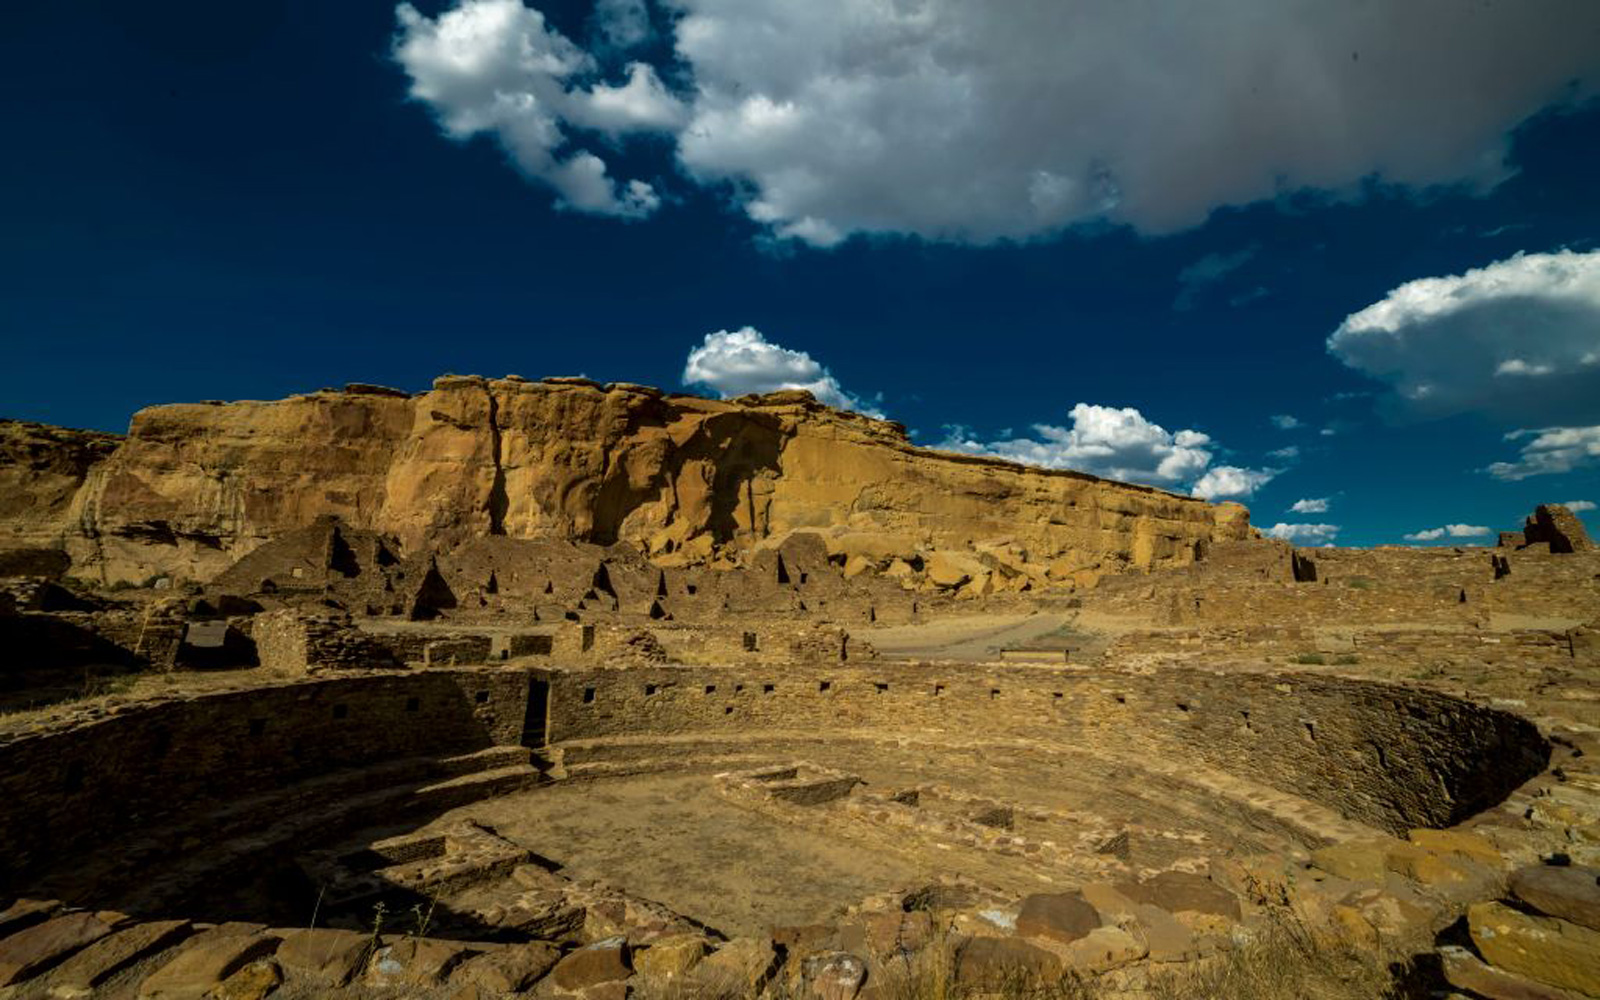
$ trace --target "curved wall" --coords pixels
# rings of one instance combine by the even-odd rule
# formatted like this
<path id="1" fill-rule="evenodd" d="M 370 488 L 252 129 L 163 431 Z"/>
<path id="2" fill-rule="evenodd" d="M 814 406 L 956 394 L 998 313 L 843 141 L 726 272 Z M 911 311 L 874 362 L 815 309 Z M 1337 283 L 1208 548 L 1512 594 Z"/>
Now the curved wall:
<path id="1" fill-rule="evenodd" d="M 1316 675 L 1228 673 L 1172 668 L 1146 674 L 1025 667 L 988 668 L 885 665 L 868 667 L 743 670 L 674 667 L 565 673 L 552 677 L 550 735 L 553 742 L 627 735 L 873 729 L 1037 739 L 1140 759 L 1188 760 L 1327 805 L 1349 817 L 1391 831 L 1450 825 L 1501 800 L 1548 762 L 1549 746 L 1530 721 L 1445 695 L 1366 681 Z"/>
<path id="2" fill-rule="evenodd" d="M 5 846 L 5 864 L 0 866 L 0 888 L 22 889 L 26 875 L 135 831 L 196 817 L 225 803 L 328 772 L 400 758 L 445 754 L 520 742 L 530 682 L 527 673 L 498 670 L 441 670 L 335 678 L 129 704 L 99 716 L 68 718 L 48 728 L 0 736 L 0 844 Z"/>
<path id="3" fill-rule="evenodd" d="M 0 737 L 0 843 L 7 849 L 0 887 L 25 891 L 28 878 L 135 832 L 202 818 L 223 804 L 339 769 L 522 742 L 531 681 L 549 682 L 548 734 L 551 742 L 631 737 L 868 731 L 1036 740 L 1125 756 L 1131 765 L 1155 757 L 1225 771 L 1329 806 L 1352 818 L 1389 830 L 1449 825 L 1495 803 L 1545 766 L 1550 748 L 1531 723 L 1519 717 L 1434 693 L 1334 677 L 1170 670 L 1145 674 L 1024 667 L 985 669 L 886 664 L 867 667 L 710 668 L 680 667 L 536 671 L 501 668 L 417 671 L 340 677 L 128 705 L 96 717 L 68 717 L 47 728 Z"/>

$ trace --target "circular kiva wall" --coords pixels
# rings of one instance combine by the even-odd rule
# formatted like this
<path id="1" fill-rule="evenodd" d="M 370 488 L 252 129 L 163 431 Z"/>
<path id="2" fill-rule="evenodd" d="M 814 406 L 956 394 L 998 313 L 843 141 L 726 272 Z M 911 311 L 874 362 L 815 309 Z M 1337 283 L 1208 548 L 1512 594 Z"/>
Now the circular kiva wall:
<path id="1" fill-rule="evenodd" d="M 814 738 L 901 734 L 923 739 L 1031 741 L 1124 757 L 1133 766 L 1156 760 L 1231 774 L 1331 807 L 1349 818 L 1392 831 L 1452 824 L 1497 802 L 1546 766 L 1550 748 L 1531 723 L 1515 715 L 1434 693 L 1324 676 L 1220 673 L 1177 668 L 1146 674 L 1023 667 L 869 665 L 845 667 L 725 668 L 671 667 L 578 670 L 460 669 L 355 675 L 128 705 L 0 737 L 0 842 L 8 846 L 0 890 L 27 891 L 31 880 L 142 832 L 252 819 L 240 801 L 261 801 L 268 810 L 308 809 L 319 791 L 347 795 L 351 786 L 323 779 L 387 767 L 407 760 L 523 744 L 594 748 L 612 742 L 756 740 L 788 732 Z M 694 765 L 693 755 L 680 751 L 677 766 Z"/>

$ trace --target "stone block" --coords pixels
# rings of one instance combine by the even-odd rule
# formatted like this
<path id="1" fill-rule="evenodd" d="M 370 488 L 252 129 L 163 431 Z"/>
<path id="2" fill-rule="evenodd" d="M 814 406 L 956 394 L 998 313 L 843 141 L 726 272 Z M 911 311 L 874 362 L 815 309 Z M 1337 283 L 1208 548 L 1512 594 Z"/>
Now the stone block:
<path id="1" fill-rule="evenodd" d="M 680 934 L 657 939 L 647 948 L 633 952 L 633 968 L 638 975 L 656 979 L 669 980 L 685 974 L 696 966 L 705 956 L 709 949 L 709 942 L 704 936 L 696 934 Z"/>
<path id="2" fill-rule="evenodd" d="M 1083 938 L 1102 924 L 1099 912 L 1079 892 L 1055 894 L 1036 894 L 1028 896 L 1022 901 L 1016 922 L 1017 934 L 1026 937 L 1040 937 L 1066 944 Z"/>
<path id="3" fill-rule="evenodd" d="M 267 958 L 251 962 L 231 975 L 206 994 L 206 1000 L 263 1000 L 282 983 L 282 972 L 274 960 Z"/>
<path id="4" fill-rule="evenodd" d="M 62 909 L 61 901 L 24 898 L 15 901 L 0 913 L 0 938 L 6 937 L 29 926 L 42 922 Z"/>
<path id="5" fill-rule="evenodd" d="M 867 977 L 867 964 L 857 956 L 844 952 L 835 951 L 815 954 L 806 958 L 801 965 L 802 996 L 811 1000 L 854 1000 Z"/>
<path id="6" fill-rule="evenodd" d="M 1345 879 L 1383 884 L 1387 871 L 1387 853 L 1394 842 L 1385 840 L 1358 840 L 1332 845 L 1314 850 L 1311 854 L 1311 863 L 1321 870 Z"/>
<path id="7" fill-rule="evenodd" d="M 115 932 L 95 942 L 62 963 L 51 975 L 51 995 L 62 998 L 86 997 L 97 986 L 131 964 L 174 944 L 192 932 L 193 926 L 188 920 L 169 920 L 137 924 Z"/>
<path id="8" fill-rule="evenodd" d="M 549 979 L 557 986 L 568 991 L 580 991 L 602 983 L 625 980 L 632 975 L 631 955 L 626 937 L 617 936 L 589 944 L 566 955 L 554 967 Z"/>
<path id="9" fill-rule="evenodd" d="M 1187 911 L 1213 914 L 1235 920 L 1239 920 L 1241 911 L 1239 901 L 1232 893 L 1205 876 L 1186 872 L 1170 870 L 1137 883 L 1119 883 L 1116 887 L 1121 894 L 1137 903 L 1147 903 L 1173 913 Z"/>
<path id="10" fill-rule="evenodd" d="M 276 953 L 276 959 L 289 976 L 323 986 L 342 986 L 350 982 L 364 966 L 373 942 L 373 935 L 356 931 L 324 928 L 278 931 L 274 932 L 282 935 L 282 941 Z"/>
<path id="11" fill-rule="evenodd" d="M 407 938 L 391 944 L 379 946 L 373 953 L 365 977 L 368 984 L 375 986 L 434 986 L 442 982 L 455 965 L 470 953 L 470 949 L 458 942 L 424 938 Z"/>
<path id="12" fill-rule="evenodd" d="M 1510 877 L 1509 886 L 1515 896 L 1543 914 L 1561 918 L 1592 930 L 1600 930 L 1600 870 L 1583 866 L 1551 866 L 1539 865 L 1520 869 Z"/>
<path id="13" fill-rule="evenodd" d="M 269 955 L 275 950 L 279 940 L 276 936 L 259 933 L 216 933 L 224 928 L 220 927 L 193 939 L 173 958 L 141 983 L 138 992 L 139 1000 L 199 1000 L 208 992 L 248 964 Z"/>
<path id="14" fill-rule="evenodd" d="M 1082 938 L 1067 945 L 1062 954 L 1068 967 L 1087 973 L 1097 974 L 1125 965 L 1143 958 L 1148 954 L 1148 946 L 1123 928 L 1106 926 L 1094 929 Z"/>
<path id="15" fill-rule="evenodd" d="M 560 959 L 560 949 L 547 942 L 527 942 L 498 948 L 470 958 L 460 964 L 450 978 L 452 984 L 469 984 L 494 993 L 514 993 L 527 989 L 548 973 Z"/>
<path id="16" fill-rule="evenodd" d="M 1056 983 L 1062 978 L 1063 971 L 1060 959 L 1053 953 L 1016 938 L 976 937 L 967 940 L 957 951 L 955 965 L 955 978 L 959 983 L 980 988 L 1011 987 Z"/>
<path id="17" fill-rule="evenodd" d="M 1148 958 L 1154 962 L 1174 962 L 1185 961 L 1198 957 L 1199 952 L 1193 933 L 1169 912 L 1156 906 L 1145 904 L 1136 904 L 1137 931 L 1148 949 Z"/>
<path id="18" fill-rule="evenodd" d="M 1466 949 L 1456 946 L 1445 946 L 1438 950 L 1444 979 L 1452 986 L 1488 1000 L 1585 1000 L 1582 996 L 1574 992 L 1534 981 L 1487 965 Z"/>
<path id="19" fill-rule="evenodd" d="M 78 912 L 55 917 L 17 932 L 0 941 L 0 986 L 7 986 L 29 979 L 111 932 L 112 926 L 96 913 Z"/>
<path id="20" fill-rule="evenodd" d="M 765 985 L 775 972 L 779 963 L 779 957 L 770 939 L 762 937 L 734 938 L 701 962 L 693 971 L 693 979 L 707 988 L 729 988 L 757 992 Z"/>
<path id="21" fill-rule="evenodd" d="M 1489 866 L 1500 867 L 1504 865 L 1504 859 L 1494 845 L 1484 837 L 1474 833 L 1454 830 L 1416 829 L 1409 832 L 1409 842 L 1436 853 L 1460 855 Z"/>
<path id="22" fill-rule="evenodd" d="M 1600 933 L 1557 918 L 1526 915 L 1497 902 L 1481 902 L 1468 909 L 1468 924 L 1472 940 L 1478 951 L 1489 963 L 1507 972 L 1551 985 L 1600 997 Z"/>

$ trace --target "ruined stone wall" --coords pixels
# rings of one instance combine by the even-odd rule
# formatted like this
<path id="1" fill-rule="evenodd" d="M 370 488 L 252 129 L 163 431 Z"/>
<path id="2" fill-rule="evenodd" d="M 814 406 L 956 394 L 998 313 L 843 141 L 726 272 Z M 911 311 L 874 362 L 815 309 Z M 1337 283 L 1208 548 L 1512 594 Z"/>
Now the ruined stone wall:
<path id="1" fill-rule="evenodd" d="M 333 514 L 354 528 L 395 537 L 407 549 L 488 536 L 567 538 L 603 544 L 628 541 L 665 565 L 727 565 L 798 529 L 868 535 L 874 544 L 854 554 L 883 568 L 920 561 L 919 552 L 973 553 L 978 543 L 1005 544 L 985 557 L 985 588 L 1092 578 L 1097 573 L 1187 564 L 1201 545 L 1249 534 L 1245 509 L 1086 476 L 915 448 L 899 425 L 828 409 L 800 392 L 717 402 L 624 384 L 445 377 L 424 394 L 328 390 L 279 401 L 161 406 L 139 412 L 116 453 L 91 467 L 68 508 L 46 518 L 74 559 L 74 572 L 108 581 L 140 581 L 158 573 L 208 580 L 269 539 Z"/>
<path id="2" fill-rule="evenodd" d="M 1366 664 L 1473 664 L 1510 666 L 1522 670 L 1537 667 L 1572 667 L 1577 657 L 1571 630 L 1524 629 L 1501 632 L 1422 629 L 1342 629 L 1334 622 L 1331 630 L 1306 626 L 1224 626 L 1132 632 L 1119 636 L 1106 651 L 1105 663 L 1117 666 L 1188 659 L 1210 664 L 1280 662 L 1298 662 L 1315 665 Z"/>
<path id="3" fill-rule="evenodd" d="M 1446 826 L 1498 801 L 1542 767 L 1549 751 L 1533 725 L 1515 716 L 1442 695 L 1363 681 L 1295 674 L 1228 675 L 1178 668 L 1148 674 L 1048 669 L 881 664 L 868 667 L 753 669 L 672 668 L 576 671 L 552 676 L 550 734 L 553 741 L 648 735 L 717 737 L 780 731 L 820 733 L 862 731 L 1050 741 L 1138 760 L 1192 761 L 1328 805 L 1355 819 L 1396 831 L 1416 826 Z"/>
<path id="4" fill-rule="evenodd" d="M 93 711 L 25 731 L 0 734 L 0 844 L 6 845 L 6 862 L 0 869 L 0 888 L 22 889 L 25 873 L 49 861 L 92 850 L 109 830 L 121 834 L 217 809 L 221 804 L 335 770 L 383 761 L 520 742 L 525 721 L 529 684 L 527 672 L 458 670 L 342 677 L 128 705 L 118 709 Z"/>

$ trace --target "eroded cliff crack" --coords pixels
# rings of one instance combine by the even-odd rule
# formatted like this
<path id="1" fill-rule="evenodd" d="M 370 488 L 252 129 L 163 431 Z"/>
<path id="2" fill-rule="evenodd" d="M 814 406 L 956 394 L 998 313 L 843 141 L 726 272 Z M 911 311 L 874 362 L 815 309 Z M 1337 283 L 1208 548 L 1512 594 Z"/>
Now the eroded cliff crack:
<path id="1" fill-rule="evenodd" d="M 498 423 L 498 404 L 492 390 L 485 386 L 488 408 L 488 422 L 491 439 L 491 458 L 494 470 L 491 487 L 487 502 L 487 511 L 489 519 L 488 533 L 492 535 L 505 535 L 505 518 L 509 505 L 503 461 L 503 439 Z"/>

